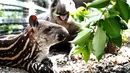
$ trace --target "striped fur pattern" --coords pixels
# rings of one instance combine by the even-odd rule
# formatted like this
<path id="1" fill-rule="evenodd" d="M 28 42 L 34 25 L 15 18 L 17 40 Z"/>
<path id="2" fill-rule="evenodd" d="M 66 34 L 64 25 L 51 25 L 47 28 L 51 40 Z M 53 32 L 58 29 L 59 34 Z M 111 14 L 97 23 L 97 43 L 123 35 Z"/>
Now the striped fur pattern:
<path id="1" fill-rule="evenodd" d="M 3 66 L 15 67 L 24 69 L 30 73 L 53 73 L 51 66 L 49 66 L 43 62 L 42 61 L 47 57 L 49 49 L 50 46 L 59 42 L 65 39 L 65 38 L 68 34 L 67 30 L 63 27 L 58 25 L 44 20 L 40 21 L 37 21 L 36 17 L 33 15 L 31 16 L 30 17 L 30 22 L 29 20 L 30 25 L 25 30 L 25 31 L 15 37 L 7 39 L 0 39 L 0 65 Z"/>

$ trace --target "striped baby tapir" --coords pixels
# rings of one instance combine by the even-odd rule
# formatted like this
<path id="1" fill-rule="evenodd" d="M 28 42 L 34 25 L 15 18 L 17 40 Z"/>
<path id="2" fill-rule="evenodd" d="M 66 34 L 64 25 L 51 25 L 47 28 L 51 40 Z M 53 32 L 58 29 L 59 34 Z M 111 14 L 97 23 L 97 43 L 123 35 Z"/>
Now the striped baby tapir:
<path id="1" fill-rule="evenodd" d="M 0 39 L 0 66 L 6 66 L 11 67 L 24 69 L 30 73 L 54 73 L 51 63 L 53 63 L 47 58 L 49 51 L 49 47 L 64 40 L 68 35 L 68 31 L 63 27 L 60 25 L 43 20 L 37 20 L 37 17 L 35 15 L 31 15 L 29 19 L 29 24 L 22 33 L 12 38 L 8 39 Z M 48 64 L 49 63 L 51 64 Z"/>

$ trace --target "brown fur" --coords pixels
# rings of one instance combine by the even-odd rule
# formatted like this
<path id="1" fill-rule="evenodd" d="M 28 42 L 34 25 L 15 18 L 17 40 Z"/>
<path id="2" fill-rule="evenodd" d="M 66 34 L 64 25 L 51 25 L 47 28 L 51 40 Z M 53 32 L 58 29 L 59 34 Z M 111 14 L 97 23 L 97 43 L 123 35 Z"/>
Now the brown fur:
<path id="1" fill-rule="evenodd" d="M 70 33 L 70 35 L 74 33 L 71 33 L 72 31 L 77 32 L 78 28 L 74 23 L 73 20 L 69 15 L 69 13 L 73 12 L 69 10 L 71 10 L 75 11 L 76 10 L 75 5 L 73 1 L 74 0 L 69 0 L 62 2 L 64 0 L 53 0 L 51 5 L 50 8 L 50 21 L 56 23 L 65 27 Z M 60 16 L 67 16 L 65 17 L 66 19 L 65 20 L 61 20 Z M 56 14 L 59 14 L 59 16 L 56 16 Z"/>
<path id="2" fill-rule="evenodd" d="M 69 44 L 69 41 L 72 41 L 76 36 L 79 31 L 79 28 L 75 25 L 71 16 L 70 15 L 69 17 L 70 13 L 74 13 L 76 11 L 75 4 L 73 1 L 74 0 L 51 0 L 51 2 L 48 14 L 42 14 L 38 15 L 39 20 L 40 19 L 44 19 L 54 23 L 58 23 L 56 24 L 64 26 L 68 31 L 69 33 L 69 36 L 62 42 L 55 45 L 50 48 L 50 52 L 51 54 L 54 53 L 55 55 L 55 51 L 57 53 L 65 53 L 69 54 L 69 53 L 72 47 L 70 42 Z"/>
<path id="3" fill-rule="evenodd" d="M 68 30 L 69 34 L 69 35 L 66 39 L 66 40 L 51 47 L 50 49 L 50 53 L 58 52 L 59 54 L 59 52 L 64 53 L 65 53 L 69 54 L 71 49 L 72 49 L 72 47 L 71 43 L 68 42 L 71 41 L 76 37 L 76 36 L 79 31 L 79 28 L 75 25 L 71 16 L 69 16 L 69 14 L 74 12 L 76 10 L 75 5 L 73 1 L 74 0 L 65 0 L 67 1 L 63 0 L 52 0 L 52 2 L 50 6 L 50 14 L 49 21 L 50 21 L 54 23 L 56 23 L 63 26 Z"/>

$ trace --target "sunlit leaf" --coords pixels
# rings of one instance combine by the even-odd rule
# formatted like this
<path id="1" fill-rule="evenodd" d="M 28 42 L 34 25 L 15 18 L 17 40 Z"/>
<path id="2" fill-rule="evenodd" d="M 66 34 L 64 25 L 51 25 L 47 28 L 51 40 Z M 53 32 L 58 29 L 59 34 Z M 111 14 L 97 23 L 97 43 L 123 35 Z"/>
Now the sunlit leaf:
<path id="1" fill-rule="evenodd" d="M 86 8 L 82 6 L 78 8 L 77 9 L 78 14 L 79 13 L 85 10 L 86 10 Z"/>
<path id="2" fill-rule="evenodd" d="M 90 42 L 89 41 L 90 36 L 92 32 L 91 31 L 93 30 L 89 29 L 86 29 L 82 31 L 78 33 L 78 34 L 74 40 L 71 42 L 73 43 L 77 45 L 83 46 L 88 44 L 86 43 Z"/>
<path id="3" fill-rule="evenodd" d="M 90 12 L 88 11 L 87 11 L 85 7 L 81 6 L 82 7 L 77 8 L 77 10 L 75 14 L 80 21 L 84 21 L 84 15 L 88 14 Z"/>
<path id="4" fill-rule="evenodd" d="M 106 7 L 110 2 L 110 0 L 96 0 L 94 1 L 86 6 L 88 6 L 88 7 L 101 8 Z"/>
<path id="5" fill-rule="evenodd" d="M 90 40 L 88 44 L 88 48 L 90 51 L 90 53 L 93 49 L 92 40 Z"/>
<path id="6" fill-rule="evenodd" d="M 106 42 L 106 34 L 99 26 L 98 28 L 93 39 L 92 43 L 94 52 L 93 52 L 95 56 L 96 56 L 99 61 L 104 53 L 104 50 Z"/>
<path id="7" fill-rule="evenodd" d="M 83 50 L 84 49 L 80 46 L 76 46 L 74 52 L 74 54 L 81 54 Z"/>
<path id="8" fill-rule="evenodd" d="M 87 63 L 90 58 L 90 51 L 87 47 L 83 47 L 82 55 L 86 63 Z"/>
<path id="9" fill-rule="evenodd" d="M 90 58 L 90 50 L 86 47 L 88 46 L 77 46 L 75 49 L 74 54 L 82 54 L 83 58 L 84 58 L 85 62 L 89 62 L 88 61 Z"/>
<path id="10" fill-rule="evenodd" d="M 91 23 L 95 23 L 101 19 L 105 18 L 104 17 L 104 15 L 102 15 L 102 12 L 95 8 L 93 8 L 92 11 L 90 9 L 90 13 L 84 16 L 89 20 L 87 22 Z"/>

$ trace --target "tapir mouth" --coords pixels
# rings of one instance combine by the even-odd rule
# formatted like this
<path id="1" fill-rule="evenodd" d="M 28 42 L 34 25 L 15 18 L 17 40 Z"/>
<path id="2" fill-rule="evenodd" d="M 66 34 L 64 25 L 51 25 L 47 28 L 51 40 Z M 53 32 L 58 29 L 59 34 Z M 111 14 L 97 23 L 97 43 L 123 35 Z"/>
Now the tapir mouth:
<path id="1" fill-rule="evenodd" d="M 69 12 L 64 10 L 65 11 L 58 10 L 60 9 L 55 9 L 54 13 L 56 17 L 57 16 L 61 21 L 67 21 L 69 17 Z"/>
<path id="2" fill-rule="evenodd" d="M 59 16 L 60 20 L 64 21 L 68 19 L 69 15 L 68 13 L 64 15 L 61 15 Z"/>
<path id="3" fill-rule="evenodd" d="M 69 16 L 69 12 L 67 12 L 63 14 L 59 14 L 59 16 L 58 16 L 61 21 L 66 21 L 67 20 Z"/>

